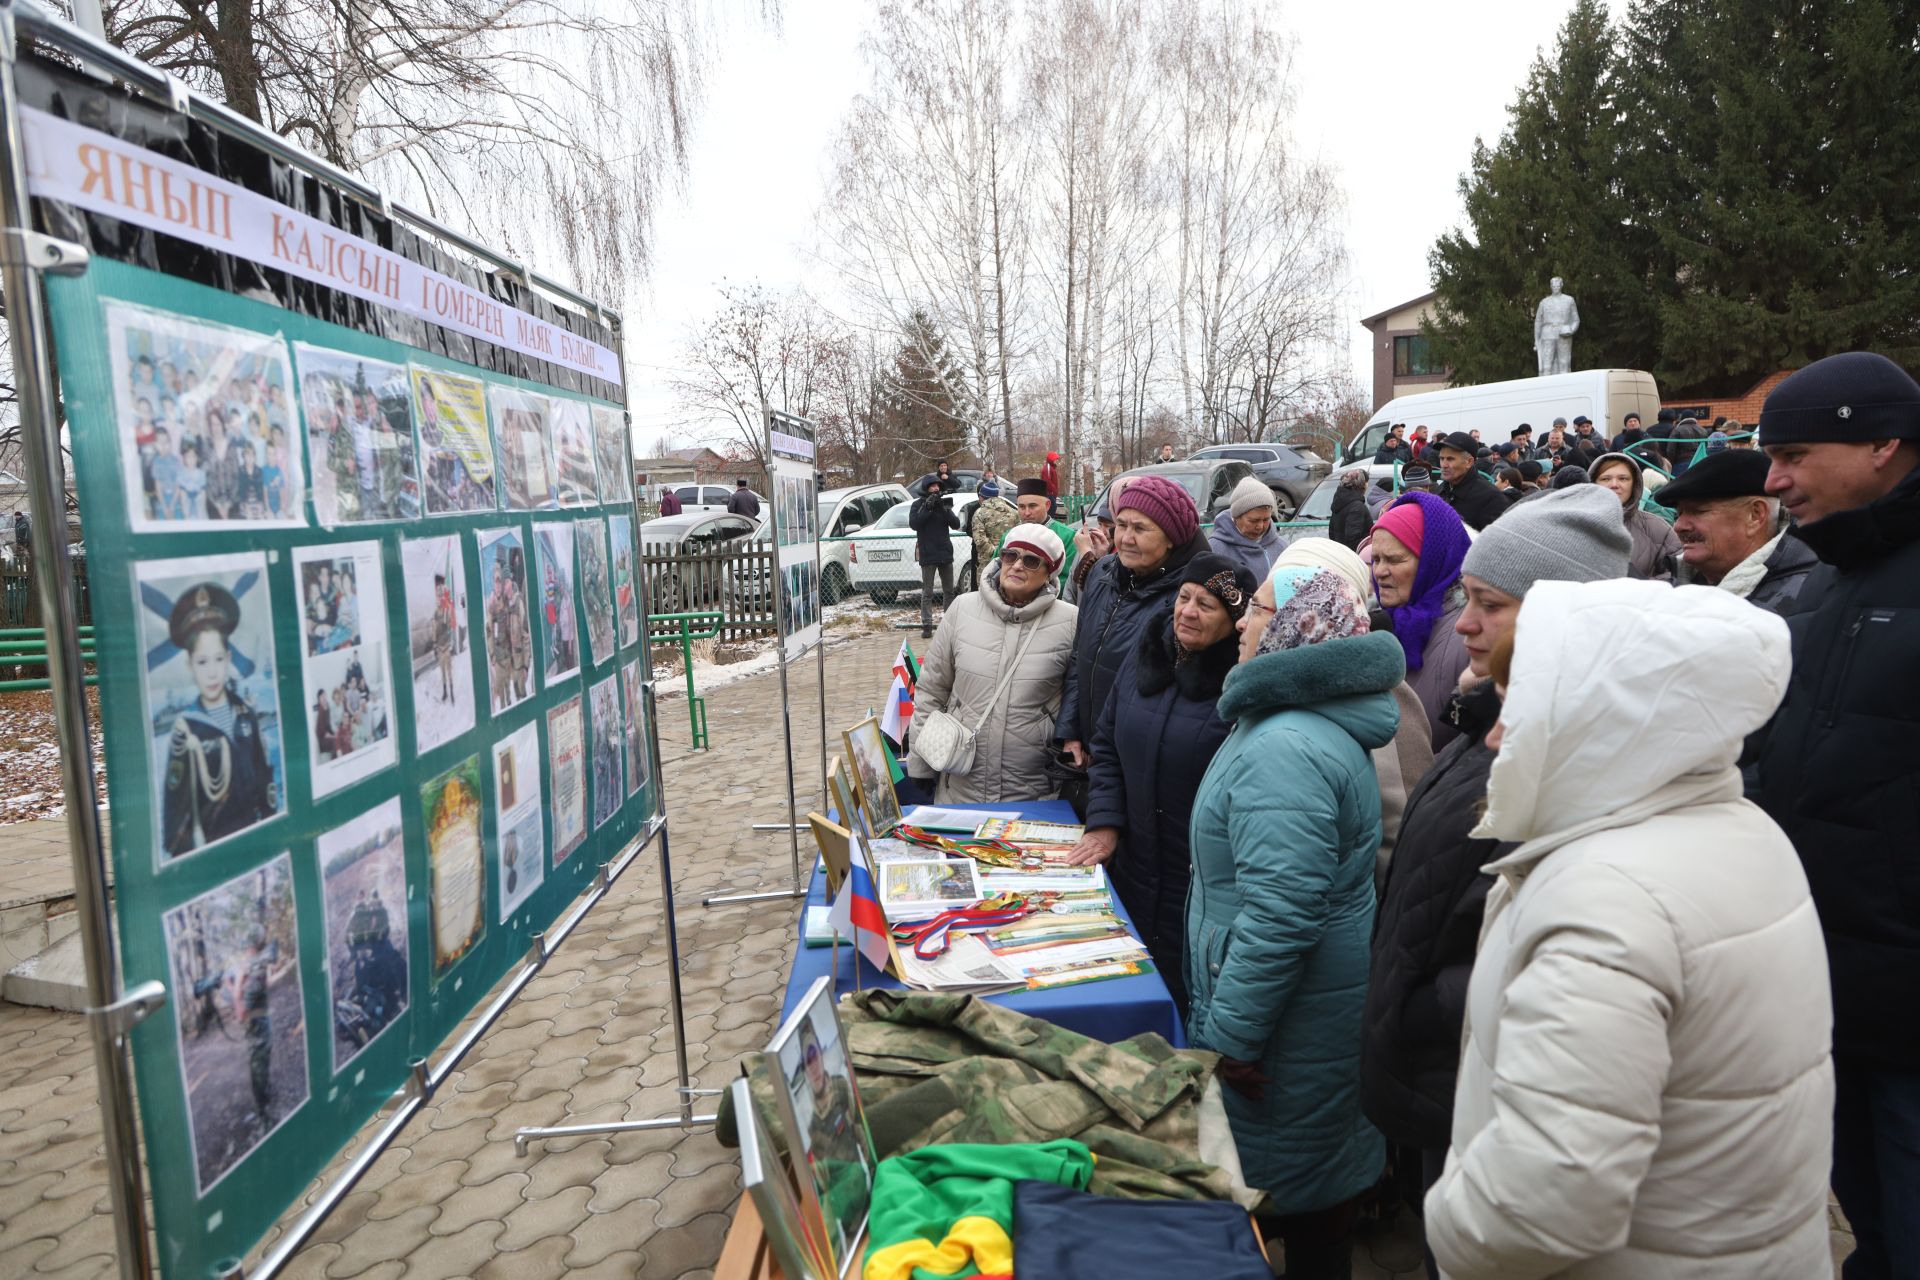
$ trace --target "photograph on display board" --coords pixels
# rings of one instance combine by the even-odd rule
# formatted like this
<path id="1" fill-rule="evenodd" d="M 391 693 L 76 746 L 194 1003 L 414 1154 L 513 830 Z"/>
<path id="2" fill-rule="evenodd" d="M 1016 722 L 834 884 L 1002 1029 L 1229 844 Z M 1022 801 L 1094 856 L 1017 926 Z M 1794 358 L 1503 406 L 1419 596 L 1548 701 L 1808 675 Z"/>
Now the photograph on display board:
<path id="1" fill-rule="evenodd" d="M 480 380 L 435 369 L 410 366 L 426 510 L 429 515 L 492 510 L 496 508 L 496 477 L 486 409 L 485 386 Z"/>
<path id="2" fill-rule="evenodd" d="M 876 1162 L 844 1035 L 833 1004 L 833 979 L 828 975 L 815 982 L 762 1055 L 769 1079 L 775 1081 L 774 1100 L 806 1202 L 825 1225 L 836 1270 L 845 1271 L 867 1222 Z"/>
<path id="3" fill-rule="evenodd" d="M 278 816 L 285 808 L 284 756 L 267 566 L 263 552 L 143 562 L 136 569 L 151 773 L 154 789 L 155 839 L 161 863 L 218 842 Z"/>
<path id="4" fill-rule="evenodd" d="M 292 405 L 292 379 L 285 342 L 277 335 L 265 335 L 121 303 L 106 304 L 116 431 L 133 531 L 150 531 L 196 527 L 246 528 L 306 525 L 303 460 Z"/>
<path id="5" fill-rule="evenodd" d="M 550 778 L 553 864 L 557 869 L 584 841 L 587 829 L 584 726 L 581 699 L 577 695 L 548 710 L 548 743 Z"/>
<path id="6" fill-rule="evenodd" d="M 401 801 L 396 796 L 355 819 L 318 837 L 316 844 L 323 898 L 330 1003 L 332 1010 L 332 1065 L 337 1075 L 405 1011 L 409 1003 L 408 923 Z"/>
<path id="7" fill-rule="evenodd" d="M 634 572 L 635 557 L 632 516 L 612 515 L 608 518 L 611 552 L 611 577 L 615 608 L 618 619 L 619 644 L 623 646 L 638 643 L 640 632 L 636 580 Z"/>
<path id="8" fill-rule="evenodd" d="M 575 539 L 579 555 L 581 600 L 586 621 L 590 651 L 587 660 L 595 664 L 607 661 L 615 652 L 615 627 L 611 585 L 607 551 L 607 525 L 604 518 L 596 518 L 577 520 Z"/>
<path id="9" fill-rule="evenodd" d="M 522 702 L 533 693 L 532 644 L 527 588 L 527 557 L 524 537 L 517 527 L 481 531 L 477 534 L 484 633 L 490 704 L 496 714 Z"/>
<path id="10" fill-rule="evenodd" d="M 468 629 L 468 604 L 460 537 L 450 536 L 404 540 L 400 543 L 408 622 L 408 644 L 413 696 L 414 753 L 425 752 L 470 730 L 475 724 L 474 685 Z"/>
<path id="11" fill-rule="evenodd" d="M 876 717 L 870 716 L 843 733 L 850 769 L 858 789 L 858 801 L 864 813 L 870 834 L 877 837 L 889 834 L 902 820 L 889 766 L 886 746 Z"/>
<path id="12" fill-rule="evenodd" d="M 650 755 L 647 743 L 647 714 L 642 670 L 638 660 L 629 660 L 622 669 L 625 698 L 626 771 L 629 796 L 638 792 L 646 783 L 650 774 Z"/>
<path id="13" fill-rule="evenodd" d="M 304 704 L 311 747 L 313 796 L 322 797 L 394 763 L 397 755 L 392 737 L 392 688 L 388 654 L 388 630 L 380 543 L 371 541 L 294 549 L 296 587 L 302 602 Z"/>
<path id="14" fill-rule="evenodd" d="M 542 620 L 541 635 L 542 668 L 547 687 L 579 671 L 581 661 L 575 597 L 573 527 L 563 522 L 535 525 L 539 592 L 536 606 Z"/>
<path id="15" fill-rule="evenodd" d="M 422 512 L 406 367 L 351 354 L 297 343 L 294 350 L 307 437 L 316 520 L 321 526 L 416 519 Z"/>
<path id="16" fill-rule="evenodd" d="M 482 836 L 482 800 L 479 756 L 471 757 L 423 786 L 421 799 L 431 885 L 429 898 L 433 949 L 433 970 L 436 980 L 470 950 L 483 931 L 485 877 Z"/>
<path id="17" fill-rule="evenodd" d="M 299 942 L 289 853 L 284 853 L 163 914 L 162 926 L 171 975 L 172 1010 L 199 1196 L 205 1195 L 307 1102 L 310 1093 L 304 1010 L 298 961 Z"/>
<path id="18" fill-rule="evenodd" d="M 593 431 L 588 404 L 582 401 L 558 397 L 549 399 L 549 420 L 558 480 L 559 502 L 562 507 L 577 507 L 595 504 L 599 499 L 595 470 Z"/>
<path id="19" fill-rule="evenodd" d="M 543 880 L 545 867 L 545 831 L 542 817 L 538 733 L 536 723 L 528 723 L 492 747 L 493 771 L 496 801 L 496 851 L 495 874 L 500 896 L 499 919 L 503 924 Z"/>
<path id="20" fill-rule="evenodd" d="M 548 397 L 497 385 L 489 385 L 502 504 L 508 510 L 530 510 L 551 509 L 557 506 L 557 490 L 548 435 Z"/>
<path id="21" fill-rule="evenodd" d="M 619 678 L 610 674 L 590 689 L 594 825 L 596 829 L 607 821 L 618 809 L 625 795 L 621 761 L 626 737 L 619 696 Z"/>
<path id="22" fill-rule="evenodd" d="M 599 499 L 604 503 L 628 502 L 633 499 L 632 482 L 634 469 L 632 452 L 628 442 L 625 415 L 620 409 L 594 404 L 591 414 L 597 466 Z"/>

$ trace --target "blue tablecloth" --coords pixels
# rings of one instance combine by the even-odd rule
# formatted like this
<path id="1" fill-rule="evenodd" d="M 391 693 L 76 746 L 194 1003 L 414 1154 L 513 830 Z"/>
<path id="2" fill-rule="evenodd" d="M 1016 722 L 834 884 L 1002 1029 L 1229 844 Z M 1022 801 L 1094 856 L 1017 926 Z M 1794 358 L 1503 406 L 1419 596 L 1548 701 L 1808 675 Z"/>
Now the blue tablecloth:
<path id="1" fill-rule="evenodd" d="M 1156 972 L 1138 976 L 1098 981 L 1044 991 L 1019 991 L 984 997 L 1005 1006 L 1104 1041 L 1115 1042 L 1143 1032 L 1158 1032 L 1178 1048 L 1187 1045 L 1181 1020 L 1166 985 Z M 835 951 L 839 954 L 835 986 L 836 996 L 855 990 L 854 965 L 859 965 L 861 986 L 902 989 L 904 984 L 884 971 L 874 969 L 849 943 L 837 947 L 807 947 L 801 942 L 795 954 L 784 999 L 783 1019 L 818 978 L 834 970 Z M 950 808 L 1016 811 L 1028 819 L 1074 824 L 1079 820 L 1068 803 L 1059 800 L 988 805 L 955 805 Z M 816 862 L 806 901 L 810 907 L 827 902 L 824 866 Z M 1113 897 L 1115 913 L 1132 925 L 1117 895 Z"/>

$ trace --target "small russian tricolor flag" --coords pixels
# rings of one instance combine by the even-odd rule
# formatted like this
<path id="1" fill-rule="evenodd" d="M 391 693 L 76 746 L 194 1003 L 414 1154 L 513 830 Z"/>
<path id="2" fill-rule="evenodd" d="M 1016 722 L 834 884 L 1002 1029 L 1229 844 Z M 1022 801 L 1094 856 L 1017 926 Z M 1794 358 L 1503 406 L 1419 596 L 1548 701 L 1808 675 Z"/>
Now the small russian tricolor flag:
<path id="1" fill-rule="evenodd" d="M 852 939 L 860 952 L 876 969 L 884 969 L 890 958 L 888 941 L 889 927 L 881 907 L 875 886 L 866 865 L 864 851 L 856 834 L 850 842 L 848 872 L 830 909 L 829 920 L 838 932 Z"/>

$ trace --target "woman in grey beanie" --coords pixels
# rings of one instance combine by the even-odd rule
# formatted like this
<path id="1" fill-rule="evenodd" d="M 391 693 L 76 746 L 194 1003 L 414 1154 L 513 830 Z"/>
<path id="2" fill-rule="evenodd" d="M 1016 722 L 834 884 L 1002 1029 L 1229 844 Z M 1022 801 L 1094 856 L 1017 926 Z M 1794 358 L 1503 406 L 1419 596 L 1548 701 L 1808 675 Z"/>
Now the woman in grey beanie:
<path id="1" fill-rule="evenodd" d="M 1264 581 L 1275 559 L 1285 547 L 1287 541 L 1275 530 L 1276 501 L 1272 490 L 1256 477 L 1250 475 L 1243 478 L 1231 493 L 1229 508 L 1216 516 L 1207 535 L 1213 553 L 1224 557 L 1249 573 L 1257 583 Z"/>
<path id="2" fill-rule="evenodd" d="M 1362 1108 L 1388 1141 L 1418 1163 L 1424 1191 L 1441 1175 L 1449 1142 L 1467 987 L 1490 879 L 1479 870 L 1495 857 L 1495 840 L 1469 837 L 1480 817 L 1494 753 L 1484 740 L 1500 715 L 1500 700 L 1489 676 L 1492 650 L 1514 628 L 1521 601 L 1539 580 L 1591 581 L 1626 577 L 1630 542 L 1613 493 L 1590 483 L 1528 497 L 1479 533 L 1461 565 L 1468 602 L 1455 627 L 1468 649 L 1469 671 L 1448 712 L 1461 735 L 1443 749 L 1410 794 L 1382 892 L 1373 936 L 1361 1065 Z"/>

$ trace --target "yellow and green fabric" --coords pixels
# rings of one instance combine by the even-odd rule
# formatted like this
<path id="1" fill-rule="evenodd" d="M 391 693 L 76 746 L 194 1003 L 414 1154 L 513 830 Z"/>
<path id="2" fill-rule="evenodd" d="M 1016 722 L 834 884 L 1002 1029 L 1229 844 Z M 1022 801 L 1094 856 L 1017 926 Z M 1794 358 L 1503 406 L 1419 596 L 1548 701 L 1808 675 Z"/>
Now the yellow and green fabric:
<path id="1" fill-rule="evenodd" d="M 1084 1144 L 1067 1138 L 1034 1144 L 952 1144 L 933 1146 L 883 1160 L 876 1169 L 868 1225 L 869 1244 L 862 1280 L 944 1280 L 974 1276 L 1005 1277 L 1013 1273 L 1012 1231 L 1014 1183 L 1023 1180 L 1040 1180 L 1075 1189 L 1087 1188 L 1095 1158 Z"/>

